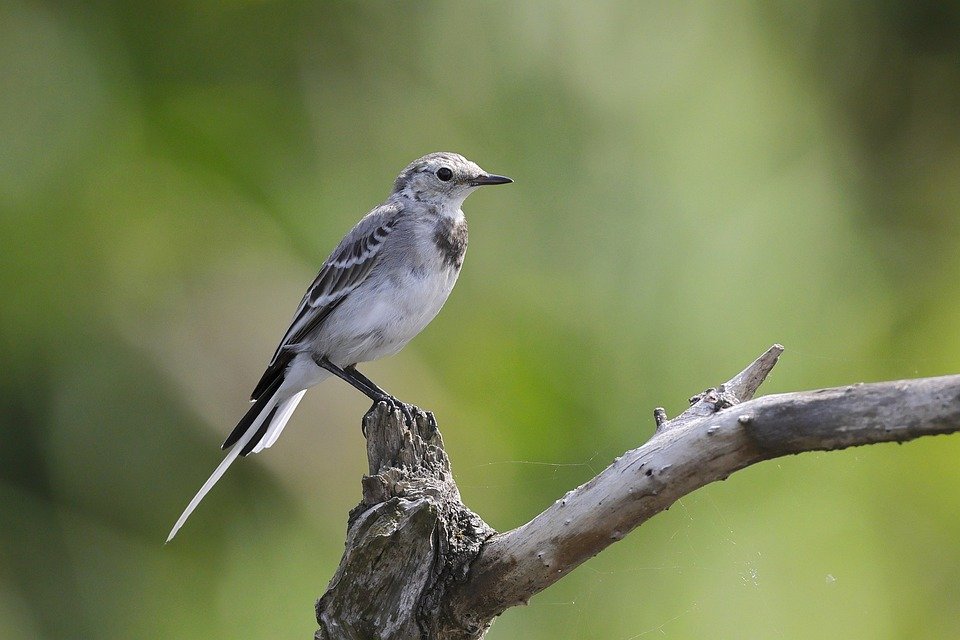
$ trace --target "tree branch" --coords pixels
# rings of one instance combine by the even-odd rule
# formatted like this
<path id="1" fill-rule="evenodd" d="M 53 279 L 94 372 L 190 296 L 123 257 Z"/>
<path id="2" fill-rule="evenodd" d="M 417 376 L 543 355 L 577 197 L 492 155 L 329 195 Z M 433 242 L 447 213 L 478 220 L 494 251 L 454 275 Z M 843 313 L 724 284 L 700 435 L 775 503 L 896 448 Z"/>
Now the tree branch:
<path id="1" fill-rule="evenodd" d="M 372 475 L 364 479 L 364 502 L 351 513 L 347 548 L 341 566 L 324 597 L 318 603 L 319 638 L 481 638 L 493 619 L 509 607 L 522 603 L 690 492 L 757 462 L 804 451 L 831 450 L 881 442 L 904 442 L 926 435 L 950 433 L 960 430 L 960 376 L 855 385 L 818 391 L 772 395 L 750 401 L 784 349 L 776 345 L 723 385 L 692 397 L 690 408 L 671 421 L 660 408 L 656 411 L 657 431 L 647 443 L 624 454 L 593 479 L 571 491 L 531 521 L 511 531 L 498 535 L 460 502 L 438 432 L 428 433 L 425 420 L 407 430 L 398 414 L 391 415 L 381 406 L 366 421 Z M 371 610 L 371 584 L 382 599 Z M 384 616 L 403 625 L 383 626 Z"/>

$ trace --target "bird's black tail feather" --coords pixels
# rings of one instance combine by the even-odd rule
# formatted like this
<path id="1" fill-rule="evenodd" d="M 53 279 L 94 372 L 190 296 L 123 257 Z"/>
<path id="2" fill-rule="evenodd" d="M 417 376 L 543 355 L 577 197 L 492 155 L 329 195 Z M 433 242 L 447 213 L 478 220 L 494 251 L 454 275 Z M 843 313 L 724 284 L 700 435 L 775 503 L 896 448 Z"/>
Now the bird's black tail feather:
<path id="1" fill-rule="evenodd" d="M 284 375 L 277 375 L 248 410 L 220 447 L 224 450 L 236 443 L 251 426 L 256 419 L 271 401 L 284 380 Z M 247 455 L 263 436 L 277 407 L 273 407 L 270 415 L 261 424 L 257 435 L 250 439 L 241 452 L 243 456 Z"/>

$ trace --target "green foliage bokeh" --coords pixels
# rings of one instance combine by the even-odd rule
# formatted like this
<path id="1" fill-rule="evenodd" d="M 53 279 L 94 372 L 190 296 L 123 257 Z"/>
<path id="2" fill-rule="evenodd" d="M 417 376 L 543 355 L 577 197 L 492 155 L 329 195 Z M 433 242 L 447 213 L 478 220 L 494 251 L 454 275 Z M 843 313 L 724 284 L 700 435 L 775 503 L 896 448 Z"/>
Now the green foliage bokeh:
<path id="1" fill-rule="evenodd" d="M 219 460 L 218 443 L 234 424 L 307 283 L 342 233 L 384 196 L 399 169 L 430 150 L 455 150 L 517 183 L 474 195 L 466 204 L 472 240 L 459 286 L 436 321 L 400 355 L 364 368 L 381 385 L 437 414 L 464 499 L 498 530 L 518 525 L 650 435 L 654 405 L 676 414 L 690 394 L 726 379 L 775 341 L 788 348 L 764 393 L 959 371 L 960 355 L 960 14 L 955 3 L 887 2 L 353 3 L 245 1 L 63 3 L 10 0 L 0 7 L 0 422 L 0 638 L 309 638 L 314 603 L 340 560 L 347 512 L 357 502 L 365 463 L 359 420 L 367 400 L 334 380 L 310 392 L 276 447 L 233 467 L 170 546 L 160 544 L 182 507 Z M 960 439 L 940 438 L 766 462 L 692 495 L 495 624 L 488 638 L 960 638 Z"/>

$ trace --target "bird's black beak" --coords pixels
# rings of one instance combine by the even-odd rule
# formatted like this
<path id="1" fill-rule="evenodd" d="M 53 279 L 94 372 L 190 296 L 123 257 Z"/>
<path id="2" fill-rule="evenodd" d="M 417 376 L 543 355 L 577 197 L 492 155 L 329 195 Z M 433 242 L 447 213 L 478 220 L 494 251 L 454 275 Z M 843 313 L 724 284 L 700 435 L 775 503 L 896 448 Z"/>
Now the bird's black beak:
<path id="1" fill-rule="evenodd" d="M 491 174 L 481 175 L 471 180 L 469 185 L 473 186 L 494 185 L 512 183 L 513 181 L 511 178 L 499 175 Z"/>

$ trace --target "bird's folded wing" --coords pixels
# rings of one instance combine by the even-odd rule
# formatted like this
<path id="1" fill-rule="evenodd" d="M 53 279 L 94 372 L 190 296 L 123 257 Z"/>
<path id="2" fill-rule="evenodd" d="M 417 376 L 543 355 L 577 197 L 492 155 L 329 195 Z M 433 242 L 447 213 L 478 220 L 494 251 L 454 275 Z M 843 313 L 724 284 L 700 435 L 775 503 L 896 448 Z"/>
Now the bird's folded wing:
<path id="1" fill-rule="evenodd" d="M 293 354 L 289 347 L 296 345 L 309 336 L 344 299 L 365 280 L 378 259 L 384 242 L 396 225 L 398 209 L 391 205 L 382 205 L 363 218 L 343 239 L 324 264 L 303 298 L 286 333 L 278 346 L 270 363 L 252 395 L 255 401 L 273 379 L 283 371 Z"/>

